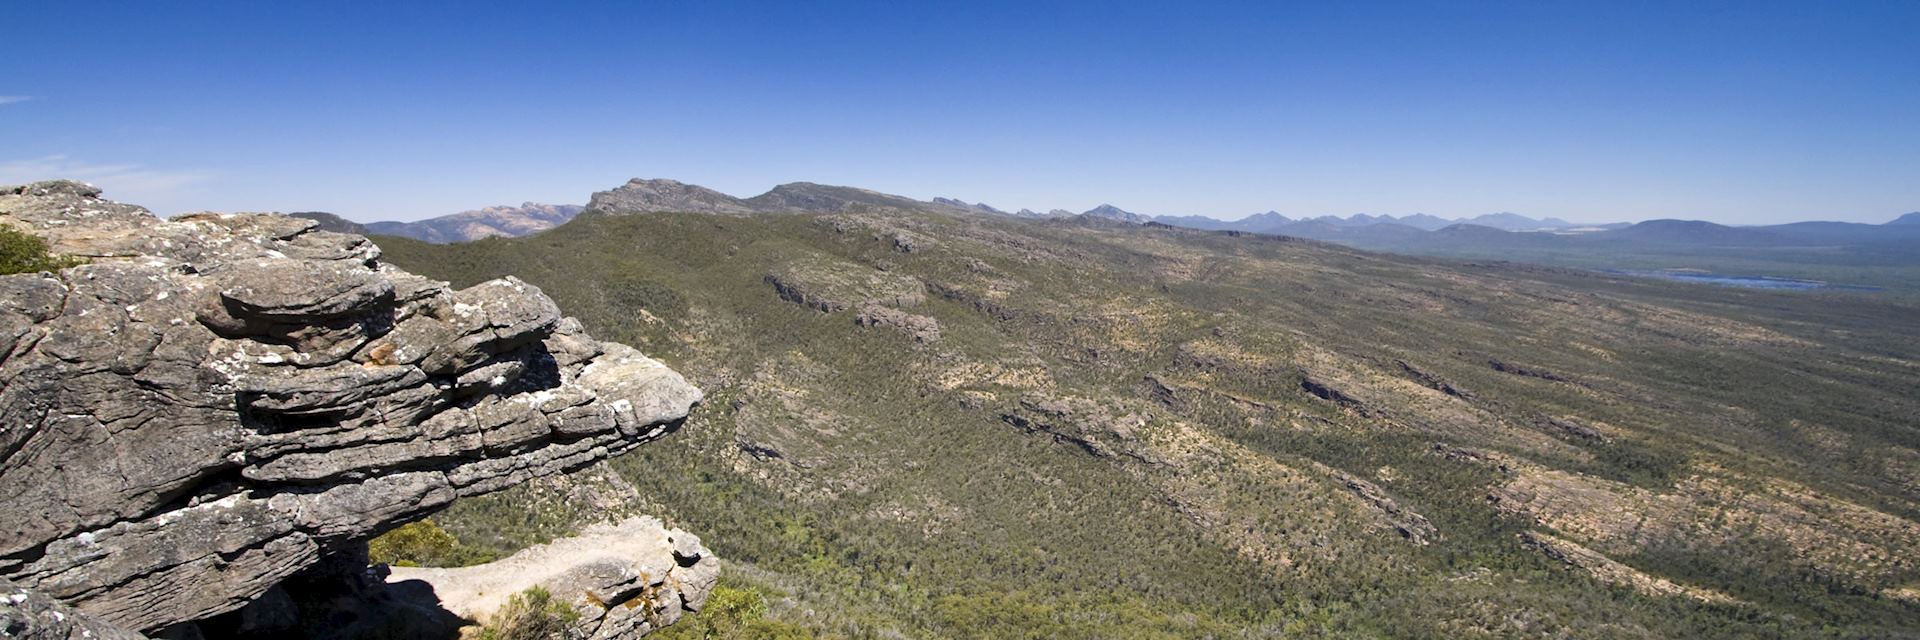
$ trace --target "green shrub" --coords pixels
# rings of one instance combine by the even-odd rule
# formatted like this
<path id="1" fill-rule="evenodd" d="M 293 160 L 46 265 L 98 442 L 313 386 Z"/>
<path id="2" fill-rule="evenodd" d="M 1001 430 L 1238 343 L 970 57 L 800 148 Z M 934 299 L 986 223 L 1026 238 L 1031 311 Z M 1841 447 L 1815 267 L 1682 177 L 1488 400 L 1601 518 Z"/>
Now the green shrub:
<path id="1" fill-rule="evenodd" d="M 463 566 L 492 560 L 491 554 L 464 546 L 456 537 L 442 529 L 432 519 L 425 519 L 396 528 L 369 542 L 369 557 L 372 562 L 406 567 L 429 566 Z"/>
<path id="2" fill-rule="evenodd" d="M 765 597 L 758 590 L 750 586 L 731 586 L 724 581 L 711 592 L 704 608 L 700 612 L 687 616 L 653 636 L 665 640 L 797 640 L 813 638 L 814 634 L 808 629 L 765 618 L 769 610 Z"/>
<path id="3" fill-rule="evenodd" d="M 44 240 L 34 235 L 16 230 L 0 224 L 0 275 L 52 271 L 82 264 L 83 260 L 67 256 L 59 256 L 52 254 Z"/>
<path id="4" fill-rule="evenodd" d="M 540 587 L 533 587 L 509 597 L 506 603 L 490 617 L 477 634 L 480 640 L 546 640 L 566 637 L 568 629 L 579 619 L 579 614 L 570 605 L 556 599 L 549 591 Z"/>

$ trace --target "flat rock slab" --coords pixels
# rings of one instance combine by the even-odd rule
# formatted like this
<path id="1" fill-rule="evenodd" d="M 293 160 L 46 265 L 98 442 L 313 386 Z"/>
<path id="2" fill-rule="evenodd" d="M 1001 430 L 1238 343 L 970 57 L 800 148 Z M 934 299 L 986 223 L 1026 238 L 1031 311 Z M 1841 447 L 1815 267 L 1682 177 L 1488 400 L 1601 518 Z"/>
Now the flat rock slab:
<path id="1" fill-rule="evenodd" d="M 500 609 L 511 596 L 538 586 L 582 614 L 576 630 L 585 638 L 621 638 L 645 634 L 700 608 L 718 575 L 718 561 L 692 534 L 664 527 L 658 519 L 637 516 L 621 523 L 591 526 L 580 535 L 525 549 L 505 559 L 481 565 L 455 568 L 392 567 L 387 583 L 398 586 L 417 581 L 429 584 L 442 607 L 466 619 L 483 621 Z"/>

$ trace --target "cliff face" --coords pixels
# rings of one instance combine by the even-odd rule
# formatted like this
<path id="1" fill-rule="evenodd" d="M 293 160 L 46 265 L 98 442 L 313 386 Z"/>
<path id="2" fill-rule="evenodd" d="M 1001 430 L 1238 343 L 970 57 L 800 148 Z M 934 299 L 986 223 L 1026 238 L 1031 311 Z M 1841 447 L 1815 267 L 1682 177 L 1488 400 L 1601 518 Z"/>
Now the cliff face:
<path id="1" fill-rule="evenodd" d="M 288 576 L 399 524 L 418 519 L 463 496 L 482 494 L 605 459 L 670 432 L 703 396 L 676 372 L 624 345 L 594 341 L 536 288 L 509 277 L 459 291 L 379 262 L 379 249 L 360 236 L 316 230 L 313 221 L 266 214 L 189 215 L 162 222 L 138 207 L 102 200 L 97 190 L 75 182 L 0 187 L 0 222 L 44 236 L 56 252 L 90 257 L 92 263 L 54 273 L 0 276 L 0 505 L 0 578 L 116 625 L 149 631 L 238 609 Z M 711 557 L 699 549 L 682 551 L 682 564 Z M 683 597 L 697 606 L 705 592 Z"/>

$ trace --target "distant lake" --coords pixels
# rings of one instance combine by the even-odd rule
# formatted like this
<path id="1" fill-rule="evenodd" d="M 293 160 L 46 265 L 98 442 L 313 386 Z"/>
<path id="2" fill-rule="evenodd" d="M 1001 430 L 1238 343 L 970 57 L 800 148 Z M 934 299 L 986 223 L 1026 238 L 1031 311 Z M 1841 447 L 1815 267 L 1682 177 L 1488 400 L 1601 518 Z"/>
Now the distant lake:
<path id="1" fill-rule="evenodd" d="M 1648 277 L 1670 281 L 1747 288 L 1796 290 L 1835 289 L 1867 291 L 1879 291 L 1880 287 L 1838 284 L 1812 280 L 1758 276 L 1729 275 L 1687 270 L 1603 270 L 1607 273 L 1640 277 Z"/>

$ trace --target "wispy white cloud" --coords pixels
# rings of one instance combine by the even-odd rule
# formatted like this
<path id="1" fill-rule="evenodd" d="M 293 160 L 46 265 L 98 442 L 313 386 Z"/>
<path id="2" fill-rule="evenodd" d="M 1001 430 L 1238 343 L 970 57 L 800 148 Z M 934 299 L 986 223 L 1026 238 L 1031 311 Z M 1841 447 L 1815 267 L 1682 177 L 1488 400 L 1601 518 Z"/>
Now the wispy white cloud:
<path id="1" fill-rule="evenodd" d="M 213 172 L 194 170 L 160 170 L 133 164 L 102 164 L 79 161 L 64 155 L 54 155 L 34 159 L 0 161 L 0 184 L 15 184 L 52 179 L 74 179 L 99 186 L 116 200 L 136 202 L 170 198 L 182 190 L 214 178 Z"/>
<path id="2" fill-rule="evenodd" d="M 18 103 L 35 99 L 31 96 L 0 96 L 0 106 Z"/>

